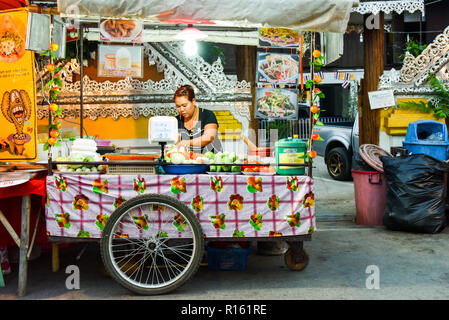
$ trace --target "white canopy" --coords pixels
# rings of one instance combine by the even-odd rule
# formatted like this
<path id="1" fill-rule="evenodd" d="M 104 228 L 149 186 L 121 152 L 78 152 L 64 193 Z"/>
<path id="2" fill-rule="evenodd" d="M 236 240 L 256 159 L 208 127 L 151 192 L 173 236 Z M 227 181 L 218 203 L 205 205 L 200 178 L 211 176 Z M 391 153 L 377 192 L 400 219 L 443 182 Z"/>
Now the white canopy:
<path id="1" fill-rule="evenodd" d="M 58 9 L 62 16 L 79 18 L 86 17 L 103 17 L 107 18 L 118 17 L 156 22 L 172 21 L 178 19 L 190 19 L 194 21 L 209 20 L 219 26 L 240 27 L 286 27 L 301 31 L 330 32 L 343 33 L 346 29 L 352 7 L 359 4 L 359 0 L 225 0 L 134 0 L 58 0 Z"/>

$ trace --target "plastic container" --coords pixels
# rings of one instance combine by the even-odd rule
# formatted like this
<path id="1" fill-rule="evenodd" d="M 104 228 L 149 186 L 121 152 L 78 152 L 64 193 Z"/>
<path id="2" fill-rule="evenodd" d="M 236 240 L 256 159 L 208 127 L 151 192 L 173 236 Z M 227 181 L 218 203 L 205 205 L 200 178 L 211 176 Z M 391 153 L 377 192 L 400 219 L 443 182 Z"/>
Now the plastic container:
<path id="1" fill-rule="evenodd" d="M 386 204 L 387 186 L 383 173 L 376 171 L 362 171 L 351 169 L 354 183 L 354 187 L 356 210 L 356 224 L 370 226 L 381 226 Z"/>
<path id="2" fill-rule="evenodd" d="M 403 142 L 403 147 L 408 150 L 409 154 L 425 154 L 445 162 L 448 158 L 448 149 L 449 145 L 447 128 L 445 124 L 437 121 L 429 120 L 422 120 L 409 123 L 405 139 Z"/>
<path id="3" fill-rule="evenodd" d="M 252 148 L 248 149 L 248 155 L 250 156 L 267 157 L 271 157 L 271 155 L 272 151 L 270 147 L 260 147 L 256 148 Z"/>
<path id="4" fill-rule="evenodd" d="M 279 140 L 275 144 L 276 159 L 276 163 L 281 163 L 304 164 L 306 160 L 303 158 L 307 151 L 307 143 L 304 141 L 295 137 L 291 138 L 288 138 Z M 276 173 L 280 175 L 305 175 L 305 167 L 298 167 L 276 166 Z"/>
<path id="5" fill-rule="evenodd" d="M 111 145 L 111 140 L 95 140 L 95 141 L 97 145 L 97 147 L 99 146 L 103 147 L 107 147 Z"/>
<path id="6" fill-rule="evenodd" d="M 203 173 L 207 171 L 209 166 L 207 165 L 198 164 L 184 165 L 179 165 L 167 164 L 162 166 L 166 174 L 188 174 Z"/>
<path id="7" fill-rule="evenodd" d="M 219 248 L 207 247 L 208 267 L 213 270 L 231 271 L 232 270 L 245 270 L 246 268 L 247 258 L 251 250 L 250 248 Z"/>

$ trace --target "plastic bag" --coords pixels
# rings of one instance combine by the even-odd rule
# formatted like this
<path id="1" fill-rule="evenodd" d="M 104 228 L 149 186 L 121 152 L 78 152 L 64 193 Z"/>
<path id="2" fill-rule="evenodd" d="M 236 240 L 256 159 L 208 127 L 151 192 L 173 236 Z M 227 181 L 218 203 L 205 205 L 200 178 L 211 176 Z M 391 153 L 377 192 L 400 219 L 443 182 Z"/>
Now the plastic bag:
<path id="1" fill-rule="evenodd" d="M 413 232 L 426 233 L 439 233 L 447 226 L 447 219 L 445 210 L 444 183 L 444 172 L 449 172 L 449 165 L 428 155 L 420 154 L 415 155 L 396 157 L 380 157 L 383 163 L 384 173 L 387 183 L 387 196 L 386 207 L 383 219 L 383 223 L 388 229 Z"/>
<path id="2" fill-rule="evenodd" d="M 377 171 L 377 170 L 373 168 L 365 162 L 358 152 L 356 154 L 355 152 L 352 158 L 352 163 L 351 167 L 353 170 L 364 171 Z"/>

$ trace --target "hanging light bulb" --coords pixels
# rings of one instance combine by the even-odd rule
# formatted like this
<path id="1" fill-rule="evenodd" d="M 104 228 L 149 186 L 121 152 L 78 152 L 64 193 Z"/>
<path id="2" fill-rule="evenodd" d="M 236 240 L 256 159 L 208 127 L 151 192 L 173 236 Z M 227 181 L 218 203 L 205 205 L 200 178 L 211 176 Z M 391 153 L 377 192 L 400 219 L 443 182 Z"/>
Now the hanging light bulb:
<path id="1" fill-rule="evenodd" d="M 191 39 L 187 39 L 184 44 L 184 51 L 187 56 L 193 56 L 197 54 L 198 50 L 198 46 L 196 40 Z"/>
<path id="2" fill-rule="evenodd" d="M 185 41 L 184 46 L 184 50 L 187 56 L 192 56 L 197 54 L 198 50 L 198 46 L 196 40 L 198 40 L 203 39 L 207 37 L 207 33 L 203 32 L 196 28 L 192 27 L 192 25 L 188 25 L 188 27 L 184 29 L 173 37 L 178 40 L 183 40 Z"/>

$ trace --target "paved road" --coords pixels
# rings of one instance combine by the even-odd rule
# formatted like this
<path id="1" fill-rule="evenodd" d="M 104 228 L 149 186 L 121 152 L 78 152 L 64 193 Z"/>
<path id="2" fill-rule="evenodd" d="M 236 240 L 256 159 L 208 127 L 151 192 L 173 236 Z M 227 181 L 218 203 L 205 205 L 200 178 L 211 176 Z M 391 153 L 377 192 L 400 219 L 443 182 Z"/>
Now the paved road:
<path id="1" fill-rule="evenodd" d="M 307 268 L 300 272 L 292 272 L 285 266 L 282 256 L 260 256 L 254 252 L 249 255 L 246 271 L 212 271 L 203 265 L 192 280 L 176 291 L 164 296 L 140 297 L 128 292 L 103 274 L 98 248 L 94 243 L 89 244 L 79 261 L 75 259 L 83 247 L 79 244 L 74 244 L 69 248 L 61 251 L 61 269 L 56 273 L 51 273 L 51 252 L 43 252 L 39 259 L 30 262 L 28 293 L 23 299 L 59 299 L 63 300 L 97 299 L 200 300 L 245 300 L 290 299 L 297 300 L 332 299 L 371 299 L 447 299 L 449 290 L 449 232 L 447 227 L 441 234 L 429 235 L 389 231 L 382 227 L 360 227 L 351 222 L 339 222 L 320 222 L 311 242 L 305 242 L 305 247 L 310 257 L 310 262 Z M 67 275 L 64 268 L 69 265 L 77 265 L 80 270 L 80 290 L 68 291 L 65 286 Z M 0 300 L 17 299 L 17 273 L 6 276 L 7 288 L 0 288 Z M 375 288 L 377 282 L 371 278 L 377 274 L 379 289 Z M 366 288 L 367 279 L 369 285 L 375 287 L 371 289 Z"/>
<path id="2" fill-rule="evenodd" d="M 260 256 L 254 250 L 249 256 L 246 270 L 229 272 L 210 270 L 204 265 L 189 283 L 169 295 L 150 297 L 136 296 L 121 287 L 113 280 L 105 275 L 97 244 L 91 242 L 79 260 L 75 259 L 82 251 L 84 244 L 71 244 L 69 248 L 61 250 L 61 269 L 54 274 L 51 270 L 51 252 L 43 252 L 41 256 L 29 264 L 29 277 L 28 294 L 22 299 L 149 299 L 180 300 L 261 299 L 301 299 L 447 299 L 449 290 L 449 231 L 447 227 L 441 234 L 431 235 L 389 231 L 383 227 L 365 227 L 356 225 L 353 220 L 355 216 L 355 206 L 353 185 L 352 181 L 340 182 L 332 180 L 328 175 L 323 162 L 318 158 L 315 162 L 314 172 L 318 229 L 304 246 L 310 257 L 310 263 L 304 271 L 298 272 L 291 271 L 284 265 L 283 256 Z M 13 265 L 14 273 L 6 277 L 7 288 L 0 288 L 0 300 L 9 299 L 20 299 L 16 296 L 17 286 L 17 265 Z M 65 285 L 68 275 L 64 272 L 68 265 L 77 265 L 80 271 L 80 290 L 67 290 Z M 379 289 L 367 289 L 366 284 L 368 277 L 375 274 L 367 273 L 367 267 L 369 272 L 379 272 Z M 368 283 L 376 285 L 376 281 Z"/>
<path id="3" fill-rule="evenodd" d="M 353 181 L 337 181 L 332 179 L 327 171 L 323 157 L 317 157 L 314 162 L 313 174 L 315 185 L 315 199 L 317 218 L 318 221 L 339 221 L 343 220 L 348 221 L 354 221 L 356 209 L 355 210 L 354 188 Z"/>

